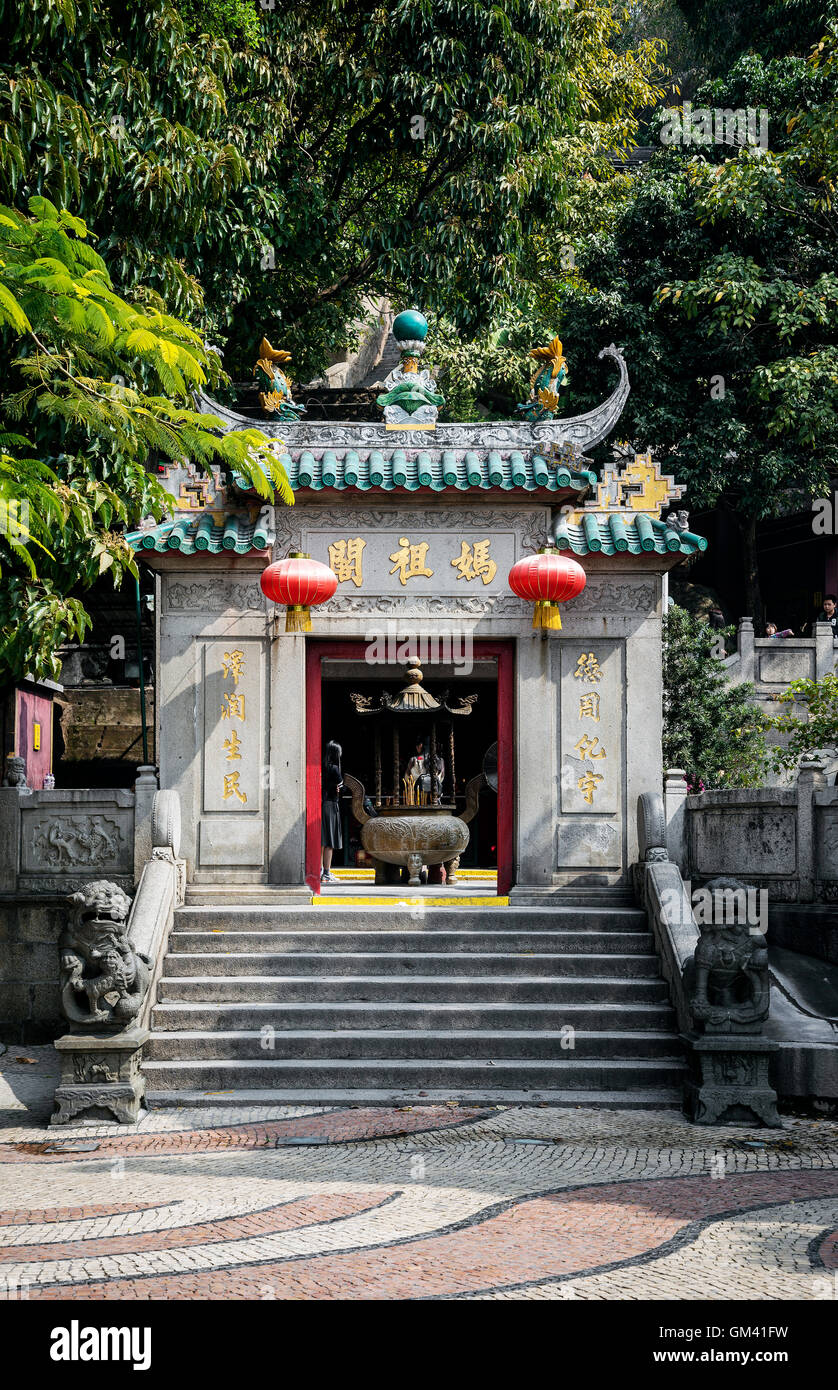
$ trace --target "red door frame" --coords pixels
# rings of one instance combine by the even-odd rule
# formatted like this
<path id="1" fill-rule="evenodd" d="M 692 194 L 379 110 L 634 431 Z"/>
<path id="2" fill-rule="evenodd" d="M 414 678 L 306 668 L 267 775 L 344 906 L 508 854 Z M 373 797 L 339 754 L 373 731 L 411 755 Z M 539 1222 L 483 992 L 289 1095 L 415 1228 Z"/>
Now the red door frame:
<path id="1" fill-rule="evenodd" d="M 323 658 L 355 660 L 365 657 L 367 646 L 364 642 L 308 638 L 306 656 L 306 880 L 313 893 L 320 893 L 322 766 L 322 706 L 321 687 Z M 514 845 L 514 782 L 514 649 L 512 641 L 474 640 L 475 659 L 494 657 L 497 661 L 498 813 L 497 817 L 498 895 L 506 896 L 513 881 Z"/>

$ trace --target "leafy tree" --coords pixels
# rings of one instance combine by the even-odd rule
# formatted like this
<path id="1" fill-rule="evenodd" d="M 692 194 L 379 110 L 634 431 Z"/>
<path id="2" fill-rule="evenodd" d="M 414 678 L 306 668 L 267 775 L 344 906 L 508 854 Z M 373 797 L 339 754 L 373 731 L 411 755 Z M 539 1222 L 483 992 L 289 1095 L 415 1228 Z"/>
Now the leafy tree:
<path id="1" fill-rule="evenodd" d="M 827 32 L 814 54 L 766 60 L 756 53 L 740 61 L 724 84 L 707 89 L 707 104 L 768 106 L 770 147 L 675 149 L 660 154 L 637 180 L 608 233 L 590 234 L 579 251 L 579 275 L 544 288 L 540 314 L 552 313 L 576 369 L 567 407 L 587 408 L 603 390 L 603 378 L 594 361 L 596 349 L 613 338 L 624 346 L 635 386 L 621 425 L 633 442 L 650 446 L 687 487 L 691 508 L 721 507 L 732 513 L 739 527 L 746 602 L 757 623 L 763 620 L 756 549 L 757 524 L 764 518 L 798 509 L 825 491 L 838 463 L 838 235 L 834 193 L 838 154 L 838 63 L 838 8 L 832 0 Z"/>
<path id="2" fill-rule="evenodd" d="M 148 467 L 155 459 L 192 460 L 242 476 L 262 497 L 294 501 L 288 482 L 264 435 L 255 428 L 223 434 L 221 421 L 190 409 L 189 393 L 221 378 L 219 358 L 205 349 L 199 335 L 152 302 L 142 307 L 118 296 L 83 221 L 39 196 L 31 198 L 29 216 L 11 208 L 0 208 L 0 312 L 6 360 L 15 379 L 0 401 L 0 683 L 31 673 L 56 677 L 61 666 L 55 651 L 63 641 L 83 638 L 88 620 L 79 594 L 107 571 L 118 585 L 126 574 L 138 572 L 121 530 L 149 514 L 159 519 L 172 503 Z"/>
<path id="3" fill-rule="evenodd" d="M 226 40 L 234 49 L 255 47 L 261 39 L 262 29 L 259 14 L 259 5 L 252 0 L 177 0 L 177 6 L 187 36 L 196 37 L 205 34 L 217 39 Z M 270 6 L 266 3 L 261 8 L 266 11 Z"/>
<path id="4" fill-rule="evenodd" d="M 725 77 L 743 55 L 755 52 L 770 60 L 807 50 L 820 38 L 825 7 L 824 0 L 726 0 L 722 15 L 716 0 L 678 0 L 677 6 L 686 21 L 694 49 L 705 72 L 712 77 Z"/>
<path id="5" fill-rule="evenodd" d="M 838 675 L 831 673 L 818 680 L 803 679 L 792 682 L 786 691 L 777 698 L 779 702 L 793 707 L 770 719 L 771 727 L 784 736 L 784 745 L 772 750 L 774 765 L 777 770 L 795 768 L 802 758 L 821 750 L 835 751 L 838 746 Z"/>
<path id="6" fill-rule="evenodd" d="M 665 767 L 683 767 L 693 789 L 754 786 L 760 784 L 769 761 L 764 742 L 765 717 L 751 701 L 753 690 L 751 683 L 728 685 L 722 661 L 724 650 L 718 639 L 725 636 L 676 605 L 671 605 L 663 621 L 663 706 L 664 720 L 663 751 Z"/>
<path id="7" fill-rule="evenodd" d="M 0 184 L 7 200 L 38 191 L 101 229 L 100 253 L 126 296 L 145 284 L 225 350 L 229 369 L 250 374 L 255 343 L 266 329 L 293 353 L 294 370 L 302 379 L 320 372 L 361 311 L 364 293 L 383 293 L 446 315 L 459 332 L 476 333 L 517 298 L 519 266 L 548 218 L 565 207 L 572 222 L 579 175 L 590 160 L 634 137 L 636 108 L 655 100 L 654 71 L 661 44 L 645 38 L 633 49 L 617 51 L 620 23 L 604 0 L 502 0 L 394 0 L 281 0 L 274 9 L 246 9 L 234 0 L 40 0 L 31 6 L 0 0 L 10 35 L 8 56 L 0 61 L 0 113 L 7 143 Z M 548 262 L 554 248 L 542 242 L 537 253 Z"/>

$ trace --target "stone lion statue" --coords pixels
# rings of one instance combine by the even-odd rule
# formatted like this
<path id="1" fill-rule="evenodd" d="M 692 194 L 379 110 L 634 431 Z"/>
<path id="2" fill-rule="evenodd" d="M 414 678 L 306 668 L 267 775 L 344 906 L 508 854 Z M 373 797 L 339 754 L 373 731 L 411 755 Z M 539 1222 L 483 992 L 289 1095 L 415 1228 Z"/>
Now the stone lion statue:
<path id="1" fill-rule="evenodd" d="M 59 939 L 61 999 L 63 1011 L 76 1032 L 94 1026 L 124 1027 L 138 1014 L 150 982 L 149 960 L 134 950 L 128 938 L 127 923 L 131 900 L 119 886 L 107 880 L 90 882 L 68 898 L 70 909 L 69 920 Z"/>
<path id="2" fill-rule="evenodd" d="M 708 1033 L 757 1033 L 768 1016 L 770 1005 L 770 987 L 767 944 L 761 929 L 742 920 L 728 920 L 736 913 L 719 910 L 713 914 L 713 920 L 700 923 L 701 936 L 695 951 L 692 967 L 692 989 L 691 1004 L 694 1021 L 703 1024 Z M 733 879 L 718 878 L 706 886 L 719 894 L 741 891 L 742 885 Z"/>
<path id="3" fill-rule="evenodd" d="M 10 787 L 27 788 L 25 759 L 18 755 L 9 754 L 6 760 L 6 773 L 3 784 Z"/>

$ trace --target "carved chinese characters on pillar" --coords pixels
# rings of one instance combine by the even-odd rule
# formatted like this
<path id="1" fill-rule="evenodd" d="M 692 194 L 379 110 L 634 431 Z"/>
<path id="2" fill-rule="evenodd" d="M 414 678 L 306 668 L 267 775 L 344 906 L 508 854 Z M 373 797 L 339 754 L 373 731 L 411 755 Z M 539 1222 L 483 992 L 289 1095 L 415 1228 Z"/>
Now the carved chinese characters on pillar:
<path id="1" fill-rule="evenodd" d="M 561 800 L 562 812 L 613 813 L 618 810 L 622 758 L 621 751 L 622 705 L 618 675 L 620 653 L 613 643 L 563 643 L 561 649 L 562 685 L 562 741 Z"/>
<path id="2" fill-rule="evenodd" d="M 244 724 L 246 720 L 246 696 L 244 692 L 233 692 L 225 691 L 222 695 L 221 718 L 230 720 L 239 719 Z M 222 673 L 225 678 L 231 678 L 236 686 L 244 672 L 244 653 L 237 649 L 231 652 L 224 652 L 222 659 Z M 222 771 L 223 781 L 222 799 L 226 801 L 233 796 L 244 806 L 247 802 L 247 793 L 239 786 L 240 770 Z M 234 728 L 231 737 L 224 741 L 226 762 L 241 760 L 242 754 L 238 751 L 242 745 L 242 741 Z M 235 746 L 232 742 L 235 735 Z"/>
<path id="3" fill-rule="evenodd" d="M 203 804 L 206 811 L 260 810 L 260 772 L 263 731 L 261 716 L 261 650 L 254 642 L 207 642 L 205 649 L 204 703 L 205 707 L 204 783 Z"/>

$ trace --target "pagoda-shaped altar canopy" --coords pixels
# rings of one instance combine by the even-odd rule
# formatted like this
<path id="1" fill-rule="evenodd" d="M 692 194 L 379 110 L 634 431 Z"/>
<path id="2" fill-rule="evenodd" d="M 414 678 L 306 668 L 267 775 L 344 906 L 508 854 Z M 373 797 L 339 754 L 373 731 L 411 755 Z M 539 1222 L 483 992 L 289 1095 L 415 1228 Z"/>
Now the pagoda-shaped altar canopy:
<path id="1" fill-rule="evenodd" d="M 407 684 L 393 697 L 384 689 L 375 705 L 371 696 L 353 692 L 350 698 L 359 716 L 375 716 L 374 733 L 375 802 L 377 809 L 386 803 L 382 794 L 383 778 L 382 746 L 388 734 L 392 755 L 392 792 L 389 798 L 390 804 L 400 808 L 439 804 L 442 785 L 447 780 L 452 791 L 456 784 L 455 718 L 470 715 L 478 695 L 458 696 L 453 703 L 449 703 L 447 690 L 438 699 L 424 687 L 422 669 L 411 666 L 406 672 Z M 412 753 L 418 732 L 428 746 L 427 765 L 415 775 L 401 773 L 402 757 L 406 743 Z M 438 760 L 444 762 L 447 757 L 447 779 L 438 773 Z"/>

